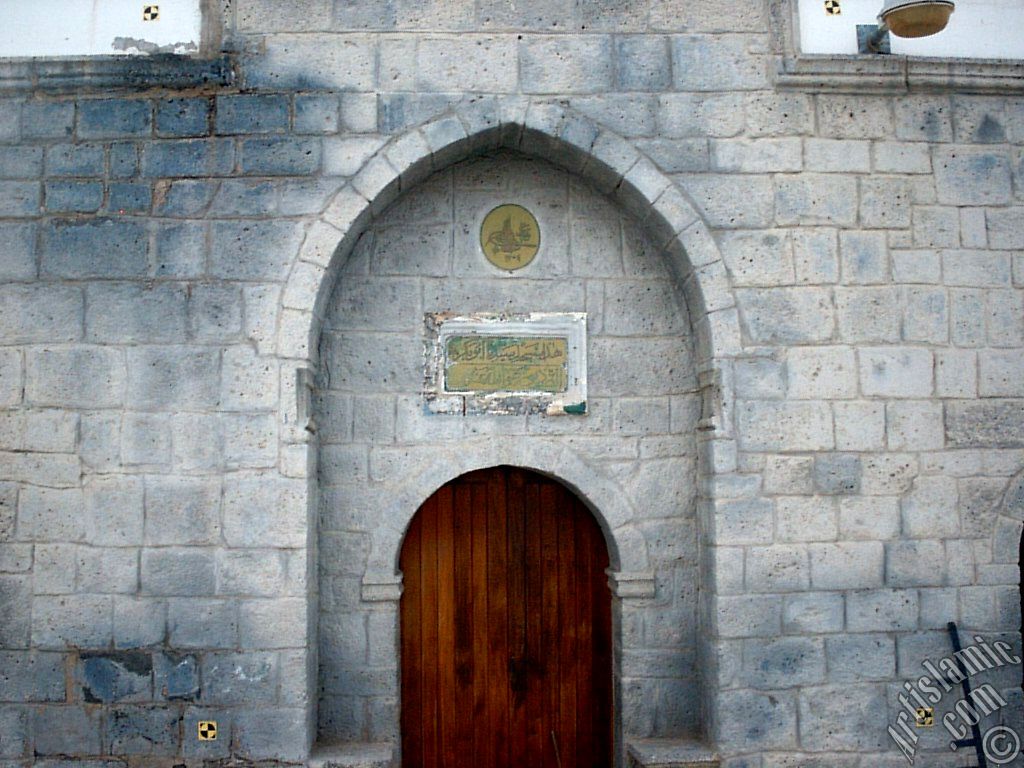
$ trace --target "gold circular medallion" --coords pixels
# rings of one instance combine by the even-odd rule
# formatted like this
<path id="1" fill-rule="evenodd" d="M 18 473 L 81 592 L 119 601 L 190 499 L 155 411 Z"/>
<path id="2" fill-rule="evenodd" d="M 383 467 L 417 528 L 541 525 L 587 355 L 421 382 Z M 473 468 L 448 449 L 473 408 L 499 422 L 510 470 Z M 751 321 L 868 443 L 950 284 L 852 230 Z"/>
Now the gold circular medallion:
<path id="1" fill-rule="evenodd" d="M 531 263 L 539 249 L 540 243 L 540 231 L 537 219 L 526 209 L 516 204 L 504 204 L 493 209 L 484 218 L 480 232 L 480 242 L 484 255 L 490 263 L 502 270 L 514 271 Z"/>

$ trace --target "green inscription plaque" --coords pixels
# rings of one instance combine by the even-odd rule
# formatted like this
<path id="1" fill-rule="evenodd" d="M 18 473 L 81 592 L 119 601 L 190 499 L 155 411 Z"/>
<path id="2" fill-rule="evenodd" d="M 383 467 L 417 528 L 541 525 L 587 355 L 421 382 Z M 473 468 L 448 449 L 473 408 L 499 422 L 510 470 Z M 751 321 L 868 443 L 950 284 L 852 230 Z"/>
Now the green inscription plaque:
<path id="1" fill-rule="evenodd" d="M 552 337 L 489 336 L 450 336 L 445 346 L 445 390 L 449 392 L 472 392 L 483 393 L 506 392 L 531 392 L 560 393 L 568 390 L 569 338 Z"/>

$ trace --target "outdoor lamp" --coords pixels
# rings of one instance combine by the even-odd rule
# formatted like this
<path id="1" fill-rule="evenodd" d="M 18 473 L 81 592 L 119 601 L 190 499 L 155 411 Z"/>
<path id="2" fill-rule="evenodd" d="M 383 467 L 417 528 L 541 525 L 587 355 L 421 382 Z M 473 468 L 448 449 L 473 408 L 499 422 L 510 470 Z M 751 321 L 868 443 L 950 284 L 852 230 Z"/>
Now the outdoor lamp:
<path id="1" fill-rule="evenodd" d="M 906 38 L 916 38 L 929 36 L 942 31 L 947 25 L 955 6 L 953 0 L 886 0 L 878 17 L 881 23 L 877 25 L 858 25 L 858 48 L 860 53 L 889 53 L 887 33 L 891 31 L 896 36 Z"/>

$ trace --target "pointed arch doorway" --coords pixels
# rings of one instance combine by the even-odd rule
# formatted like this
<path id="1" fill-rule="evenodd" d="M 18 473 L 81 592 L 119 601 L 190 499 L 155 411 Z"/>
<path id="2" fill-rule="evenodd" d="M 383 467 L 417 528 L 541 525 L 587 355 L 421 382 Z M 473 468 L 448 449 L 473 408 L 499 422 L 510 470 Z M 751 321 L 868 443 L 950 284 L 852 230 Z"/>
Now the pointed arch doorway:
<path id="1" fill-rule="evenodd" d="M 402 764 L 427 768 L 498 768 L 529 765 L 533 768 L 600 768 L 612 765 L 612 683 L 611 604 L 605 571 L 609 561 L 604 535 L 588 509 L 564 486 L 542 475 L 509 466 L 471 472 L 443 486 L 419 509 L 409 528 L 399 557 L 405 586 L 400 606 Z"/>

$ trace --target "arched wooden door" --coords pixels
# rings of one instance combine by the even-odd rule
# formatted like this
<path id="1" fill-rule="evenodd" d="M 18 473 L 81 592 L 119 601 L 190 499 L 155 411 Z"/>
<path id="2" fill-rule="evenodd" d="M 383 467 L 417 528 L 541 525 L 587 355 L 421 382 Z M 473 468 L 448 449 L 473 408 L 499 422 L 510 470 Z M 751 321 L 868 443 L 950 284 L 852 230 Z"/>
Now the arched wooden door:
<path id="1" fill-rule="evenodd" d="M 401 602 L 402 742 L 403 765 L 412 768 L 602 768 L 612 763 L 612 701 L 610 595 L 607 583 L 608 552 L 601 531 L 589 511 L 563 486 L 539 474 L 507 466 L 470 473 L 443 486 L 420 508 L 410 527 L 400 555 L 405 587 Z"/>

